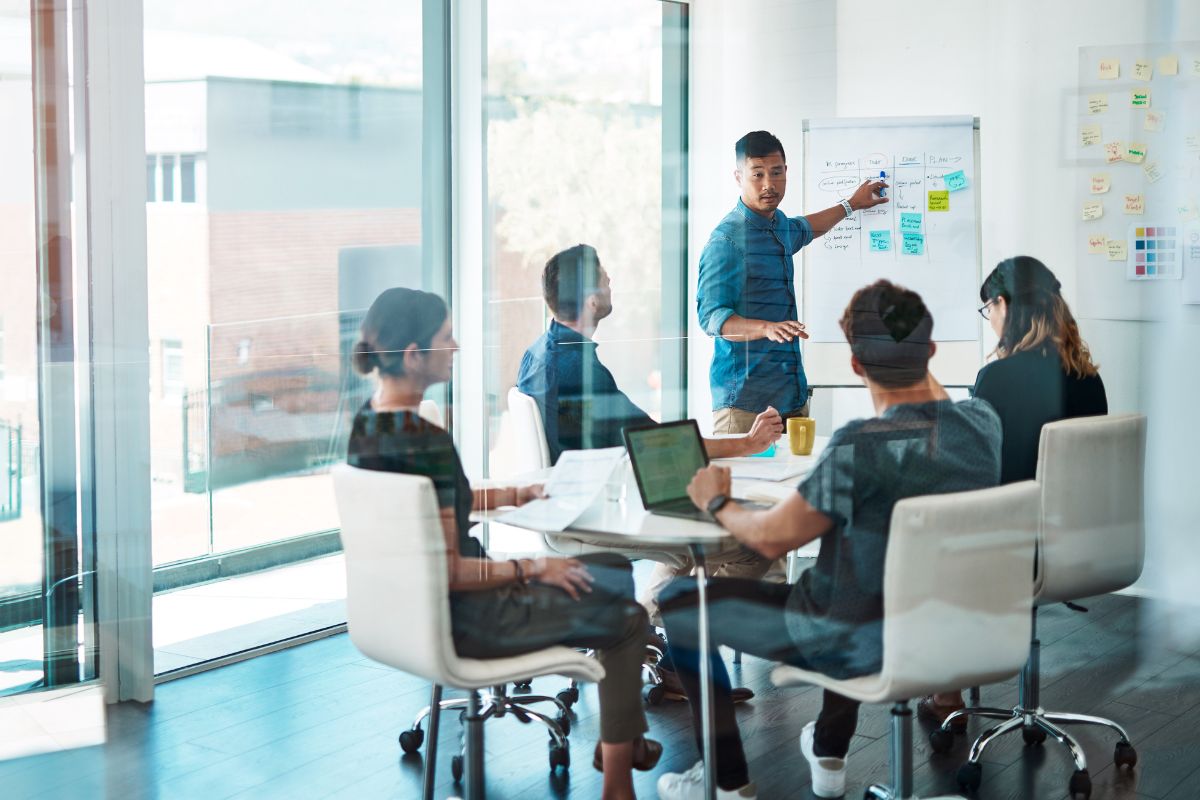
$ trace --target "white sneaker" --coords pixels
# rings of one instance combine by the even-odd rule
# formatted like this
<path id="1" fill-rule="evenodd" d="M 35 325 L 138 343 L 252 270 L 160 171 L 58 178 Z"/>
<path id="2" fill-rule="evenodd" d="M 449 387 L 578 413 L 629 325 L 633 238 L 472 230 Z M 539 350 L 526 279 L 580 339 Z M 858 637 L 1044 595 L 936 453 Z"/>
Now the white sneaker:
<path id="1" fill-rule="evenodd" d="M 704 767 L 702 759 L 684 773 L 666 773 L 661 775 L 657 783 L 658 800 L 704 800 Z M 756 800 L 757 796 L 755 783 L 751 782 L 735 790 L 725 790 L 718 787 L 716 793 L 717 800 Z"/>
<path id="2" fill-rule="evenodd" d="M 814 754 L 813 747 L 815 731 L 815 722 L 810 722 L 803 728 L 800 740 L 800 748 L 809 765 L 812 779 L 812 791 L 815 796 L 821 798 L 837 798 L 845 795 L 845 759 L 830 757 L 819 757 Z"/>

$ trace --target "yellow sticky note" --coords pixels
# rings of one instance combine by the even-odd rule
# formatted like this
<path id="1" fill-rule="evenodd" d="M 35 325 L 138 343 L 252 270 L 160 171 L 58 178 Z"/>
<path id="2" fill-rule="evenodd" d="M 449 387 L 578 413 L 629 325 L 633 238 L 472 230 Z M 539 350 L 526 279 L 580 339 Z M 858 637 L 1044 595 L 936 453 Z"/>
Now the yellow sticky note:
<path id="1" fill-rule="evenodd" d="M 1082 146 L 1089 146 L 1099 144 L 1102 137 L 1101 125 L 1096 124 L 1094 125 L 1085 125 L 1080 128 L 1080 142 Z"/>
<path id="2" fill-rule="evenodd" d="M 1098 219 L 1103 216 L 1103 203 L 1098 200 L 1093 201 L 1088 201 L 1083 204 L 1082 215 L 1082 219 L 1086 221 Z"/>
<path id="3" fill-rule="evenodd" d="M 1108 260 L 1113 261 L 1122 261 L 1127 260 L 1127 241 L 1119 239 L 1107 239 L 1107 250 Z"/>
<path id="4" fill-rule="evenodd" d="M 1157 162 L 1145 164 L 1143 168 L 1148 181 L 1153 184 L 1160 180 L 1164 177 L 1164 173 Z"/>
<path id="5" fill-rule="evenodd" d="M 1130 92 L 1130 106 L 1136 108 L 1149 108 L 1151 104 L 1150 88 L 1145 88 L 1141 89 L 1135 89 Z"/>
<path id="6" fill-rule="evenodd" d="M 1105 254 L 1107 251 L 1107 237 L 1102 233 L 1097 235 L 1090 235 L 1087 240 L 1088 244 L 1088 254 Z"/>
<path id="7" fill-rule="evenodd" d="M 941 191 L 929 191 L 927 209 L 931 212 L 944 212 L 950 210 L 949 190 L 943 190 Z"/>
<path id="8" fill-rule="evenodd" d="M 1144 130 L 1157 132 L 1162 130 L 1165 125 L 1165 111 L 1151 110 L 1146 110 L 1143 126 Z"/>
<path id="9" fill-rule="evenodd" d="M 1190 59 L 1191 63 L 1191 74 L 1194 76 L 1200 76 L 1200 57 L 1193 57 Z"/>
<path id="10" fill-rule="evenodd" d="M 1105 143 L 1104 147 L 1105 153 L 1105 161 L 1110 164 L 1122 161 L 1125 155 L 1125 146 L 1123 142 L 1118 140 L 1113 142 Z"/>
<path id="11" fill-rule="evenodd" d="M 1129 143 L 1123 156 L 1123 160 L 1132 163 L 1141 163 L 1145 158 L 1147 150 L 1144 143 L 1131 142 Z"/>
<path id="12" fill-rule="evenodd" d="M 1134 62 L 1133 73 L 1133 77 L 1138 80 L 1148 81 L 1151 80 L 1153 73 L 1153 67 L 1148 59 L 1138 59 Z"/>
<path id="13" fill-rule="evenodd" d="M 1200 151 L 1200 134 L 1190 134 L 1185 137 L 1184 144 L 1185 148 L 1190 151 Z"/>
<path id="14" fill-rule="evenodd" d="M 1161 56 L 1158 60 L 1158 71 L 1161 76 L 1173 76 L 1178 74 L 1178 55 Z"/>
<path id="15" fill-rule="evenodd" d="M 1089 114 L 1099 114 L 1108 111 L 1108 95 L 1104 93 L 1092 94 L 1088 96 L 1087 106 Z"/>
<path id="16" fill-rule="evenodd" d="M 1108 173 L 1098 173 L 1091 176 L 1091 183 L 1090 190 L 1092 194 L 1100 194 L 1107 193 L 1111 187 L 1110 177 Z"/>
<path id="17" fill-rule="evenodd" d="M 1114 80 L 1120 77 L 1120 64 L 1119 59 L 1102 59 L 1099 63 L 1098 77 L 1102 80 Z"/>
<path id="18" fill-rule="evenodd" d="M 1126 194 L 1124 197 L 1124 213 L 1130 215 L 1142 215 L 1144 212 L 1144 194 Z"/>

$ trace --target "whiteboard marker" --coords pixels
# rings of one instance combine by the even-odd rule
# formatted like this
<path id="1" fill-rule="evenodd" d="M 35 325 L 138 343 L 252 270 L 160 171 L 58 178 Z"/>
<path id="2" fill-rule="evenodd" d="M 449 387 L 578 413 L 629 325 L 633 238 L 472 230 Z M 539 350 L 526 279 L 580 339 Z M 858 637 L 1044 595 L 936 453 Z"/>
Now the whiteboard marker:
<path id="1" fill-rule="evenodd" d="M 879 197 L 886 197 L 886 189 L 879 189 Z M 886 178 L 886 172 L 881 170 L 878 177 L 882 180 Z"/>

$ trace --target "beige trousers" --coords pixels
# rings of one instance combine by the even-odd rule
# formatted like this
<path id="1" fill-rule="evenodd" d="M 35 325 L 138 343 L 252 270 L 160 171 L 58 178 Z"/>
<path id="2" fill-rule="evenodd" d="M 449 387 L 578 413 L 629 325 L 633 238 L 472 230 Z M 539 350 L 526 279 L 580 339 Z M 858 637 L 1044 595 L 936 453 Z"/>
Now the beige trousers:
<path id="1" fill-rule="evenodd" d="M 749 432 L 758 414 L 732 407 L 713 410 L 713 432 L 719 434 L 745 434 Z M 802 416 L 808 416 L 809 406 L 807 402 L 802 408 L 788 411 L 779 410 L 784 418 Z"/>

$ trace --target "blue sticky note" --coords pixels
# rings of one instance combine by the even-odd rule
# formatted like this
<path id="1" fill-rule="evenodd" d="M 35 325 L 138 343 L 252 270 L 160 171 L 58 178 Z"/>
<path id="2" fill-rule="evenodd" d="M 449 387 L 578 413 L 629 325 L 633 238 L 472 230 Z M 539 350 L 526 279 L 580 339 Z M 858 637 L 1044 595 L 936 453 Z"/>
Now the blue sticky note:
<path id="1" fill-rule="evenodd" d="M 752 457 L 774 458 L 776 451 L 776 447 L 775 443 L 772 443 L 762 452 L 751 454 Z"/>
<path id="2" fill-rule="evenodd" d="M 900 217 L 900 232 L 907 232 L 920 233 L 922 221 L 922 214 L 911 212 L 901 212 Z"/>
<path id="3" fill-rule="evenodd" d="M 967 179 L 962 169 L 954 172 L 944 175 L 943 179 L 947 190 L 954 192 L 966 188 L 967 184 Z"/>
<path id="4" fill-rule="evenodd" d="M 924 243 L 925 239 L 924 235 L 919 233 L 905 232 L 903 235 L 903 253 L 906 255 L 924 255 Z"/>
<path id="5" fill-rule="evenodd" d="M 890 251 L 892 247 L 891 231 L 888 229 L 881 230 L 870 230 L 870 250 L 874 252 L 879 252 Z"/>

